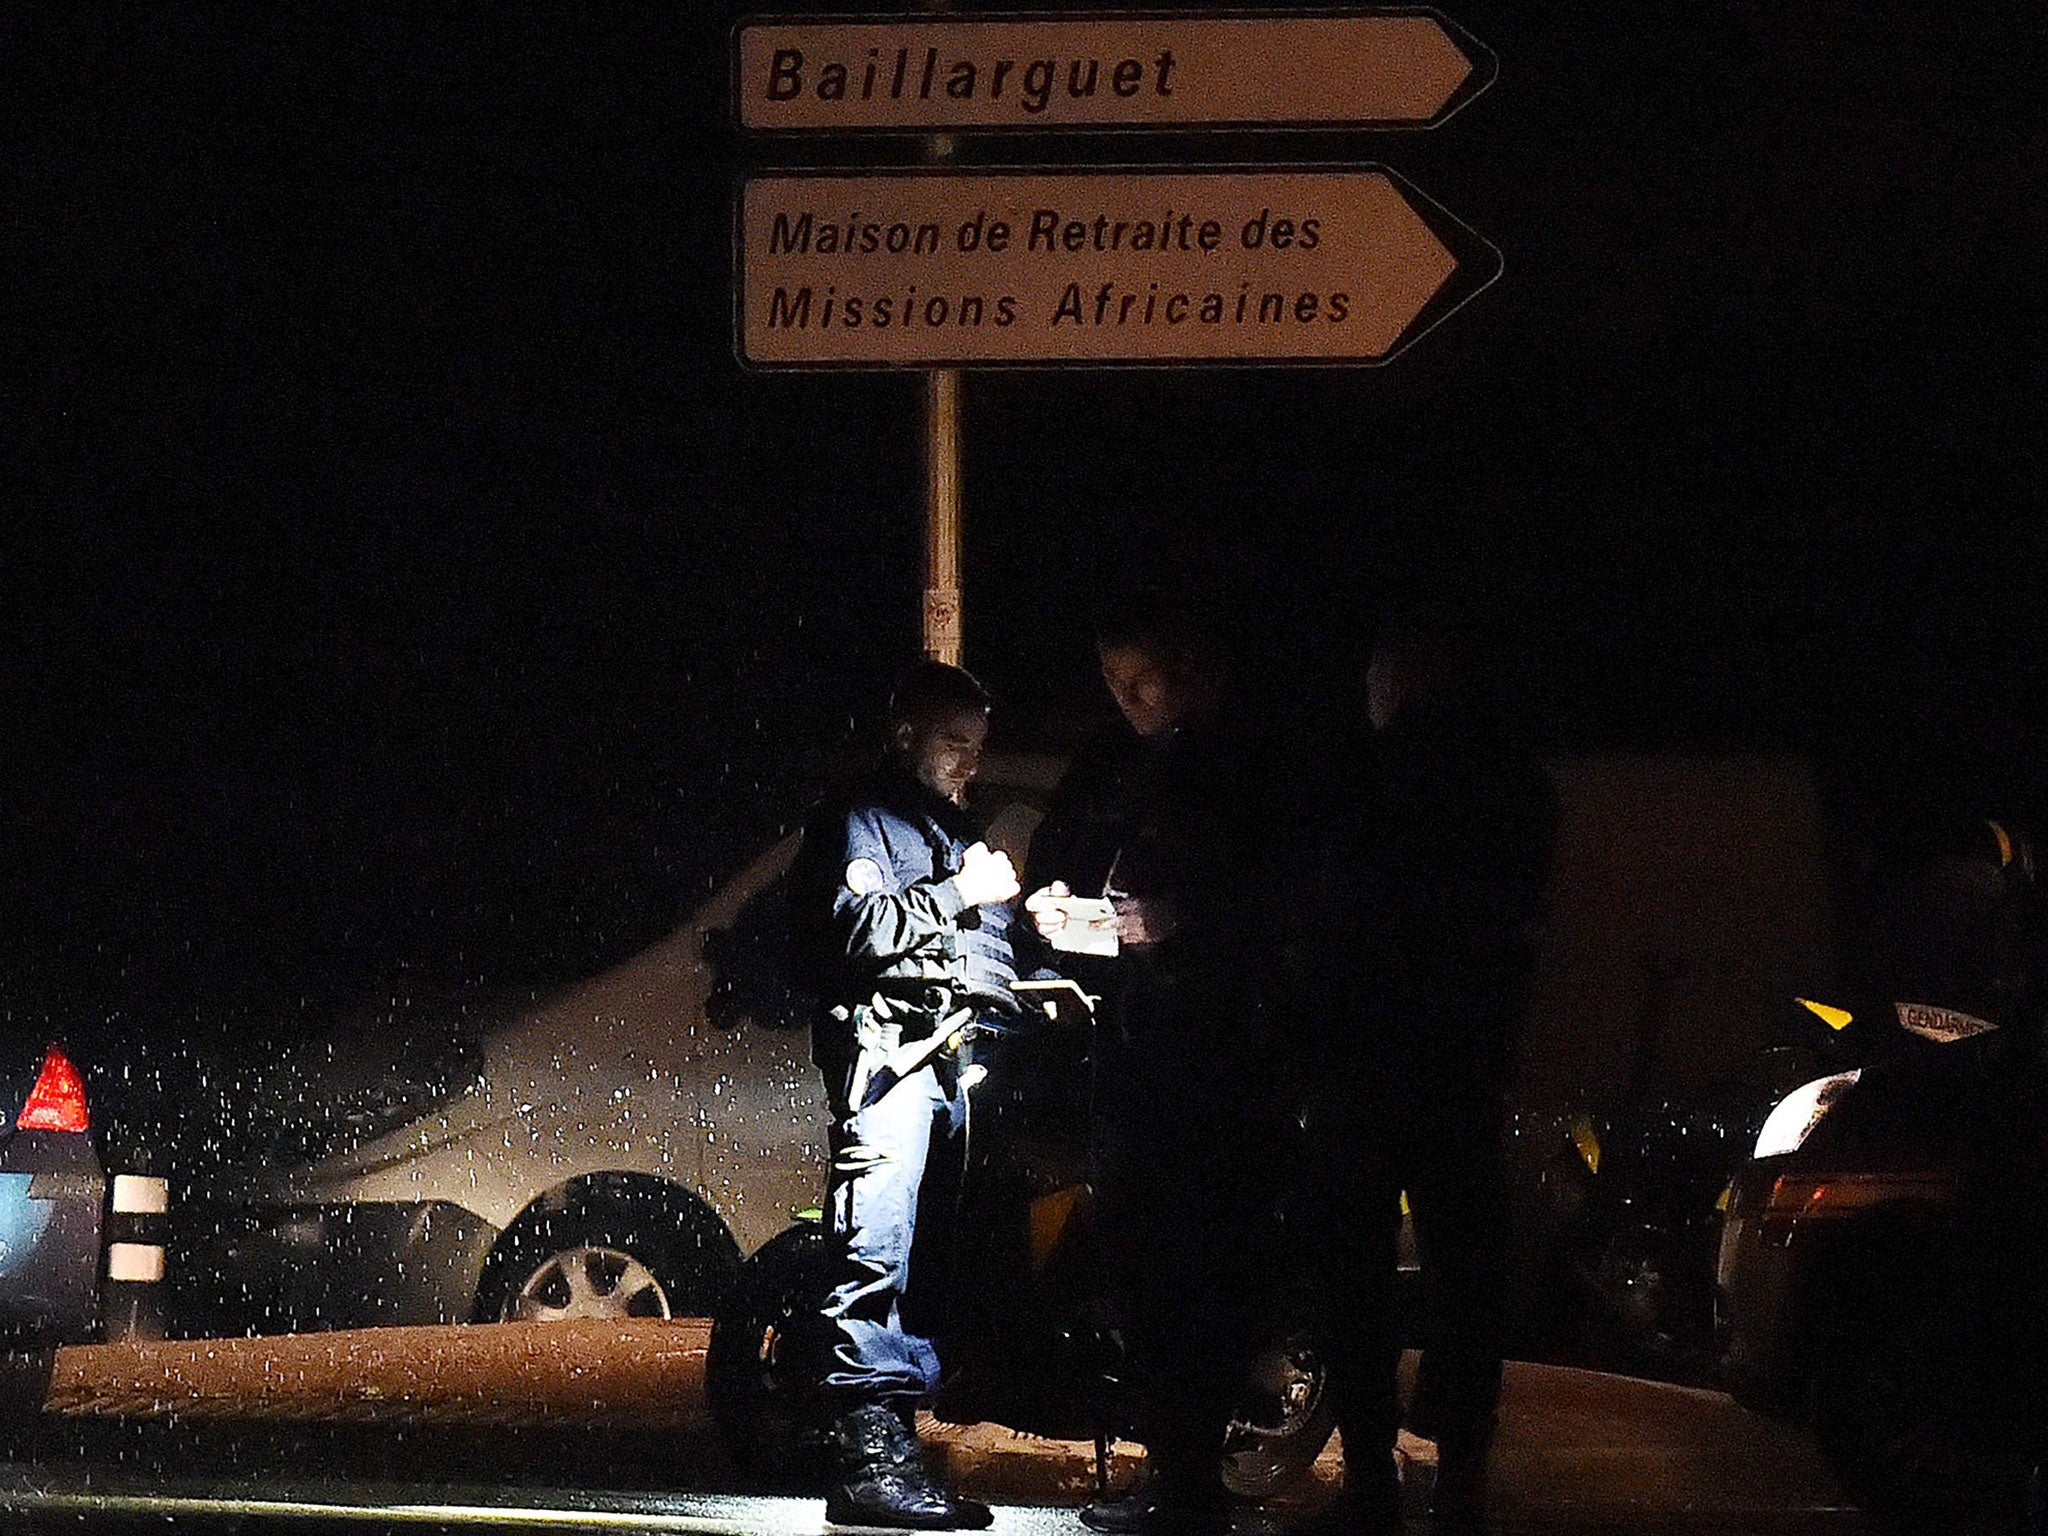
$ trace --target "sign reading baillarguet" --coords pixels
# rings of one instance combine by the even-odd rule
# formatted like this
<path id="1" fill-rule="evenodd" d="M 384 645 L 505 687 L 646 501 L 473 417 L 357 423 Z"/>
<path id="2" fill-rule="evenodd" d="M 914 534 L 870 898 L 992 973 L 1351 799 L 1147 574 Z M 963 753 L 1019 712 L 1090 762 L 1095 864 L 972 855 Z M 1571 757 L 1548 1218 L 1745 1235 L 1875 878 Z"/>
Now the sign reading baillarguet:
<path id="1" fill-rule="evenodd" d="M 1088 18 L 973 17 L 746 21 L 736 31 L 734 100 L 743 127 L 770 131 L 1046 128 L 1152 128 L 1433 126 L 1475 97 L 1495 76 L 1490 53 L 1442 17 L 1426 10 L 1224 16 L 1159 12 Z"/>

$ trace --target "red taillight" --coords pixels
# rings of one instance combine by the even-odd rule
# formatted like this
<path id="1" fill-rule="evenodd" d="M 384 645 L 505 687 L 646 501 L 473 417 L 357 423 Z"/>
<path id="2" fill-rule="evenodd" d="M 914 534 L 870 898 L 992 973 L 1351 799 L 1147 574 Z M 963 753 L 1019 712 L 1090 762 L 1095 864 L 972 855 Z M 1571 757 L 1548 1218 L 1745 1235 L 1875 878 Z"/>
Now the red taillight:
<path id="1" fill-rule="evenodd" d="M 17 1131 L 86 1132 L 89 1128 L 89 1117 L 83 1080 L 74 1065 L 54 1044 L 47 1049 L 38 1079 L 16 1121 Z"/>
<path id="2" fill-rule="evenodd" d="M 1955 1198 L 1955 1182 L 1946 1176 L 1910 1173 L 1888 1174 L 1849 1174 L 1817 1179 L 1785 1175 L 1775 1179 L 1765 1207 L 1765 1219 L 1793 1217 L 1802 1219 L 1848 1216 L 1879 1206 L 1900 1202 L 1940 1203 Z"/>

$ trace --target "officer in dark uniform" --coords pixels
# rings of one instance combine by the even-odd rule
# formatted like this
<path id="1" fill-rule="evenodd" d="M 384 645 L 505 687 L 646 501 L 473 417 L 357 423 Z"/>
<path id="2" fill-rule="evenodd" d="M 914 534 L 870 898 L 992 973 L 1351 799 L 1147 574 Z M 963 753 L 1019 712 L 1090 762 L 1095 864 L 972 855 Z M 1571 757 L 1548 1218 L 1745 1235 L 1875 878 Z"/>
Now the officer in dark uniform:
<path id="1" fill-rule="evenodd" d="M 1053 939 L 1065 924 L 1059 896 L 1108 894 L 1114 902 L 1121 949 L 1104 981 L 1112 1025 L 1101 1065 L 1104 1219 L 1112 1265 L 1125 1304 L 1137 1384 L 1138 1434 L 1147 1446 L 1150 1477 L 1137 1496 L 1088 1506 L 1081 1518 L 1095 1530 L 1151 1536 L 1210 1536 L 1228 1529 L 1228 1511 L 1219 1473 L 1230 1409 L 1248 1357 L 1261 1295 L 1270 1280 L 1256 1236 L 1272 1192 L 1266 1181 L 1277 1139 L 1264 1125 L 1276 1101 L 1268 1086 L 1258 979 L 1277 951 L 1261 938 L 1263 781 L 1229 711 L 1214 653 L 1171 614 L 1136 606 L 1097 631 L 1103 678 L 1137 740 L 1092 760 L 1089 780 L 1065 787 L 1044 860 L 1034 837 L 1033 870 L 1053 879 L 1026 903 L 1041 934 Z"/>
<path id="2" fill-rule="evenodd" d="M 1389 630 L 1377 646 L 1367 678 L 1371 737 L 1355 745 L 1356 779 L 1341 784 L 1308 942 L 1321 1008 L 1304 1010 L 1307 1143 L 1304 1202 L 1333 1333 L 1333 1389 L 1346 1456 L 1346 1496 L 1322 1525 L 1358 1536 L 1401 1529 L 1391 1450 L 1398 1425 L 1392 1304 L 1401 1193 L 1406 1191 L 1416 1226 L 1425 1300 L 1423 1356 L 1410 1427 L 1439 1444 L 1434 1509 L 1439 1530 L 1474 1527 L 1482 1515 L 1485 1468 L 1502 1380 L 1503 1260 L 1508 1241 L 1508 1194 L 1501 1147 L 1504 1094 L 1533 963 L 1533 935 L 1554 832 L 1554 792 L 1541 766 L 1486 720 L 1469 697 L 1466 644 L 1427 618 Z"/>
<path id="3" fill-rule="evenodd" d="M 990 700 L 977 681 L 959 668 L 927 661 L 906 672 L 892 696 L 890 756 L 880 772 L 808 824 L 792 880 L 792 906 L 811 978 L 830 1009 L 814 1030 L 814 1057 L 824 1074 L 834 1119 L 826 1203 L 832 1232 L 845 1243 L 844 1270 L 825 1307 L 834 1353 L 824 1385 L 831 1416 L 827 1439 L 837 1470 L 826 1513 L 835 1522 L 922 1528 L 982 1528 L 991 1522 L 986 1506 L 944 1491 L 922 1467 L 912 1426 L 915 1404 L 936 1386 L 940 1366 L 932 1343 L 904 1319 L 921 1193 L 964 1124 L 964 1096 L 954 1055 L 943 1047 L 921 1062 L 912 1059 L 980 1020 L 1015 1012 L 1010 905 L 1019 888 L 1010 860 L 978 840 L 961 807 L 985 740 Z"/>

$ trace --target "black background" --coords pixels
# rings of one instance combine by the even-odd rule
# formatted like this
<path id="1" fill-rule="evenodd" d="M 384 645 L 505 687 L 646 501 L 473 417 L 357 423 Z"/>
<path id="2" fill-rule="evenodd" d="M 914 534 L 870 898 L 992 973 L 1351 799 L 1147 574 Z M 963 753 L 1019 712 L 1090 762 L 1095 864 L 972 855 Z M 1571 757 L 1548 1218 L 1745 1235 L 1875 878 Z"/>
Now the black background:
<path id="1" fill-rule="evenodd" d="M 12 9 L 4 200 L 13 271 L 0 394 L 9 476 L 4 599 L 9 690 L 0 1014 L 21 1030 L 275 1028 L 577 975 L 662 929 L 814 792 L 917 640 L 920 532 L 915 376 L 743 374 L 730 346 L 731 195 L 743 164 L 915 160 L 916 140 L 741 143 L 726 100 L 733 7 L 91 6 Z M 1003 699 L 1008 740 L 1040 743 L 1094 698 L 1081 615 L 1121 572 L 1169 568 L 1230 608 L 1284 695 L 1342 712 L 1369 610 L 1390 593 L 1443 590 L 1496 621 L 1500 694 L 1551 749 L 1805 751 L 1853 820 L 1909 819 L 1936 805 L 2040 821 L 2041 503 L 2042 18 L 2023 7 L 1850 2 L 1533 7 L 1469 0 L 1454 15 L 1501 58 L 1495 87 L 1429 134 L 967 141 L 964 163 L 1184 157 L 1385 161 L 1502 248 L 1504 278 L 1386 369 L 993 372 L 967 379 L 967 658 Z"/>

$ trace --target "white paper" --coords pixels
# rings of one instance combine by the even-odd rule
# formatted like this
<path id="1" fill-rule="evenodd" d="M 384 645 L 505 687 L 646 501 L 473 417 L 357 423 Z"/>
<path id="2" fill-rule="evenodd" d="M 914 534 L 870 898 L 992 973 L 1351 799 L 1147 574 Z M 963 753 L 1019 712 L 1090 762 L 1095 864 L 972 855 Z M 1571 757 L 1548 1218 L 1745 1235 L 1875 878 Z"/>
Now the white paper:
<path id="1" fill-rule="evenodd" d="M 1066 923 L 1049 938 L 1054 950 L 1068 953 L 1113 957 L 1119 953 L 1115 909 L 1110 899 L 1073 896 L 1051 898 L 1048 904 L 1066 913 Z"/>

